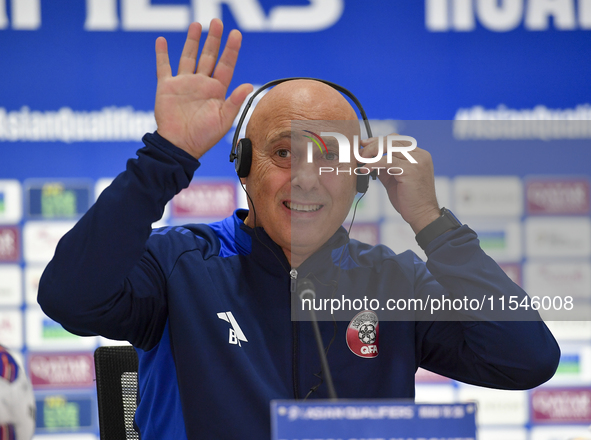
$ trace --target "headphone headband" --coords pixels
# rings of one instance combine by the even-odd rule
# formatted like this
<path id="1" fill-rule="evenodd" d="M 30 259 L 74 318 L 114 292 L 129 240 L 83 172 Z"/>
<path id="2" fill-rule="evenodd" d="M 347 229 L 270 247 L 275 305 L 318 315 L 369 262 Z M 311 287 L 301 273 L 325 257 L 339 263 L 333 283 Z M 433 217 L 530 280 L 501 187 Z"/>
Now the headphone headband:
<path id="1" fill-rule="evenodd" d="M 233 138 L 230 156 L 230 162 L 233 162 L 236 158 L 236 149 L 240 132 L 249 110 L 255 99 L 259 94 L 267 89 L 287 81 L 298 80 L 311 80 L 320 82 L 326 84 L 347 96 L 349 98 L 354 102 L 358 109 L 363 120 L 369 138 L 373 137 L 368 118 L 359 100 L 347 89 L 335 83 L 329 81 L 311 77 L 289 77 L 271 81 L 265 84 L 255 91 L 249 99 L 239 119 Z"/>
<path id="2" fill-rule="evenodd" d="M 373 136 L 367 116 L 362 106 L 357 98 L 347 89 L 337 84 L 325 80 L 308 77 L 291 77 L 271 81 L 265 84 L 255 91 L 247 102 L 238 122 L 234 135 L 230 155 L 230 162 L 235 162 L 235 169 L 239 177 L 242 178 L 249 176 L 252 160 L 252 144 L 250 140 L 246 138 L 238 140 L 241 129 L 249 110 L 253 103 L 255 98 L 263 91 L 269 88 L 288 81 L 297 80 L 310 80 L 320 82 L 329 86 L 345 95 L 353 101 L 359 110 L 369 138 Z M 376 172 L 372 170 L 371 174 L 357 175 L 357 192 L 361 193 L 365 193 L 369 186 L 370 175 L 375 181 L 376 177 Z"/>

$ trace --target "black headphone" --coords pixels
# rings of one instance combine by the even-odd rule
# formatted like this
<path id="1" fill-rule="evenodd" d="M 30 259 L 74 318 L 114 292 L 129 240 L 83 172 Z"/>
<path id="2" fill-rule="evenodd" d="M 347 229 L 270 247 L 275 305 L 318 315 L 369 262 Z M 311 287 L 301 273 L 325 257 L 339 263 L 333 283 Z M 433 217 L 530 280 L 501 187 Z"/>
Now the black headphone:
<path id="1" fill-rule="evenodd" d="M 230 162 L 234 162 L 236 172 L 239 178 L 248 177 L 252 162 L 252 142 L 249 138 L 238 139 L 241 128 L 249 110 L 256 96 L 265 90 L 281 83 L 293 80 L 314 80 L 326 84 L 347 96 L 353 101 L 359 110 L 362 118 L 369 138 L 373 137 L 368 118 L 358 99 L 347 89 L 334 83 L 321 79 L 305 77 L 291 77 L 271 81 L 265 84 L 255 91 L 246 104 L 238 122 L 232 143 L 232 147 L 230 155 Z M 371 173 L 357 175 L 356 189 L 358 193 L 366 193 L 369 186 L 370 175 L 376 180 L 375 171 Z"/>

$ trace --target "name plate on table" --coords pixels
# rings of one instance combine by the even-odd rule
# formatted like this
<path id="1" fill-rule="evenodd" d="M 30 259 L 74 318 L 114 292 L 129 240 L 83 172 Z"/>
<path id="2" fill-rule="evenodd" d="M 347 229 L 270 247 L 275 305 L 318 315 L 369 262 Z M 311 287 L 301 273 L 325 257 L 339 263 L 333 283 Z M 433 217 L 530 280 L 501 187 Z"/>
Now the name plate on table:
<path id="1" fill-rule="evenodd" d="M 304 402 L 287 400 L 276 400 L 271 402 L 271 418 L 272 440 L 427 440 L 434 439 L 441 440 L 476 440 L 476 426 L 475 419 L 476 407 L 475 403 L 461 404 L 418 404 L 387 400 L 333 401 L 321 400 Z"/>

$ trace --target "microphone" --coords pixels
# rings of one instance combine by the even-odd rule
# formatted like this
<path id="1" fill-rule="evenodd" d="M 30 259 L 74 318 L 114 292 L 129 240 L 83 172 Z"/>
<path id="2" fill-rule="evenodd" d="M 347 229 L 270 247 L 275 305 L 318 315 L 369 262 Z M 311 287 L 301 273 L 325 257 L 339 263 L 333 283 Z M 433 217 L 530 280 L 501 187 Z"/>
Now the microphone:
<path id="1" fill-rule="evenodd" d="M 324 377 L 327 385 L 329 398 L 332 400 L 337 400 L 337 395 L 334 386 L 324 347 L 314 309 L 310 306 L 310 314 L 311 322 L 316 342 L 321 363 L 322 370 L 324 373 Z M 315 288 L 313 282 L 308 279 L 305 278 L 298 280 L 297 291 L 300 300 L 308 299 L 312 300 L 316 298 Z"/>

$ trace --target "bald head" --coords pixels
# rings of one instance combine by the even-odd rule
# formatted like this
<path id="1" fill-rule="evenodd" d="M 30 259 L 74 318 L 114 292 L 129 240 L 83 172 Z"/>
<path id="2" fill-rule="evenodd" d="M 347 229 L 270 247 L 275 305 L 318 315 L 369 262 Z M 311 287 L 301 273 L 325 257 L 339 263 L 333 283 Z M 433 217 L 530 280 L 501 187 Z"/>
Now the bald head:
<path id="1" fill-rule="evenodd" d="M 249 196 L 249 207 L 256 210 L 256 217 L 249 214 L 244 223 L 250 227 L 262 226 L 270 237 L 281 247 L 292 265 L 296 267 L 331 237 L 345 220 L 355 195 L 356 174 L 343 172 L 349 165 L 338 162 L 339 147 L 335 146 L 336 138 L 331 138 L 330 133 L 340 133 L 351 139 L 359 134 L 360 128 L 356 113 L 340 92 L 321 82 L 310 80 L 291 80 L 277 85 L 262 98 L 254 110 L 245 134 L 252 142 L 252 163 L 249 175 L 243 181 Z M 325 133 L 325 150 L 320 154 L 313 152 L 304 135 L 303 130 L 313 133 Z M 339 168 L 342 174 L 321 175 L 318 168 L 322 162 Z M 310 157 L 316 158 L 309 162 Z"/>
<path id="2" fill-rule="evenodd" d="M 279 84 L 263 96 L 255 108 L 246 129 L 246 137 L 252 140 L 256 144 L 257 135 L 266 132 L 269 126 L 273 126 L 281 122 L 293 120 L 358 120 L 357 114 L 342 94 L 327 84 L 312 80 L 292 80 Z"/>

